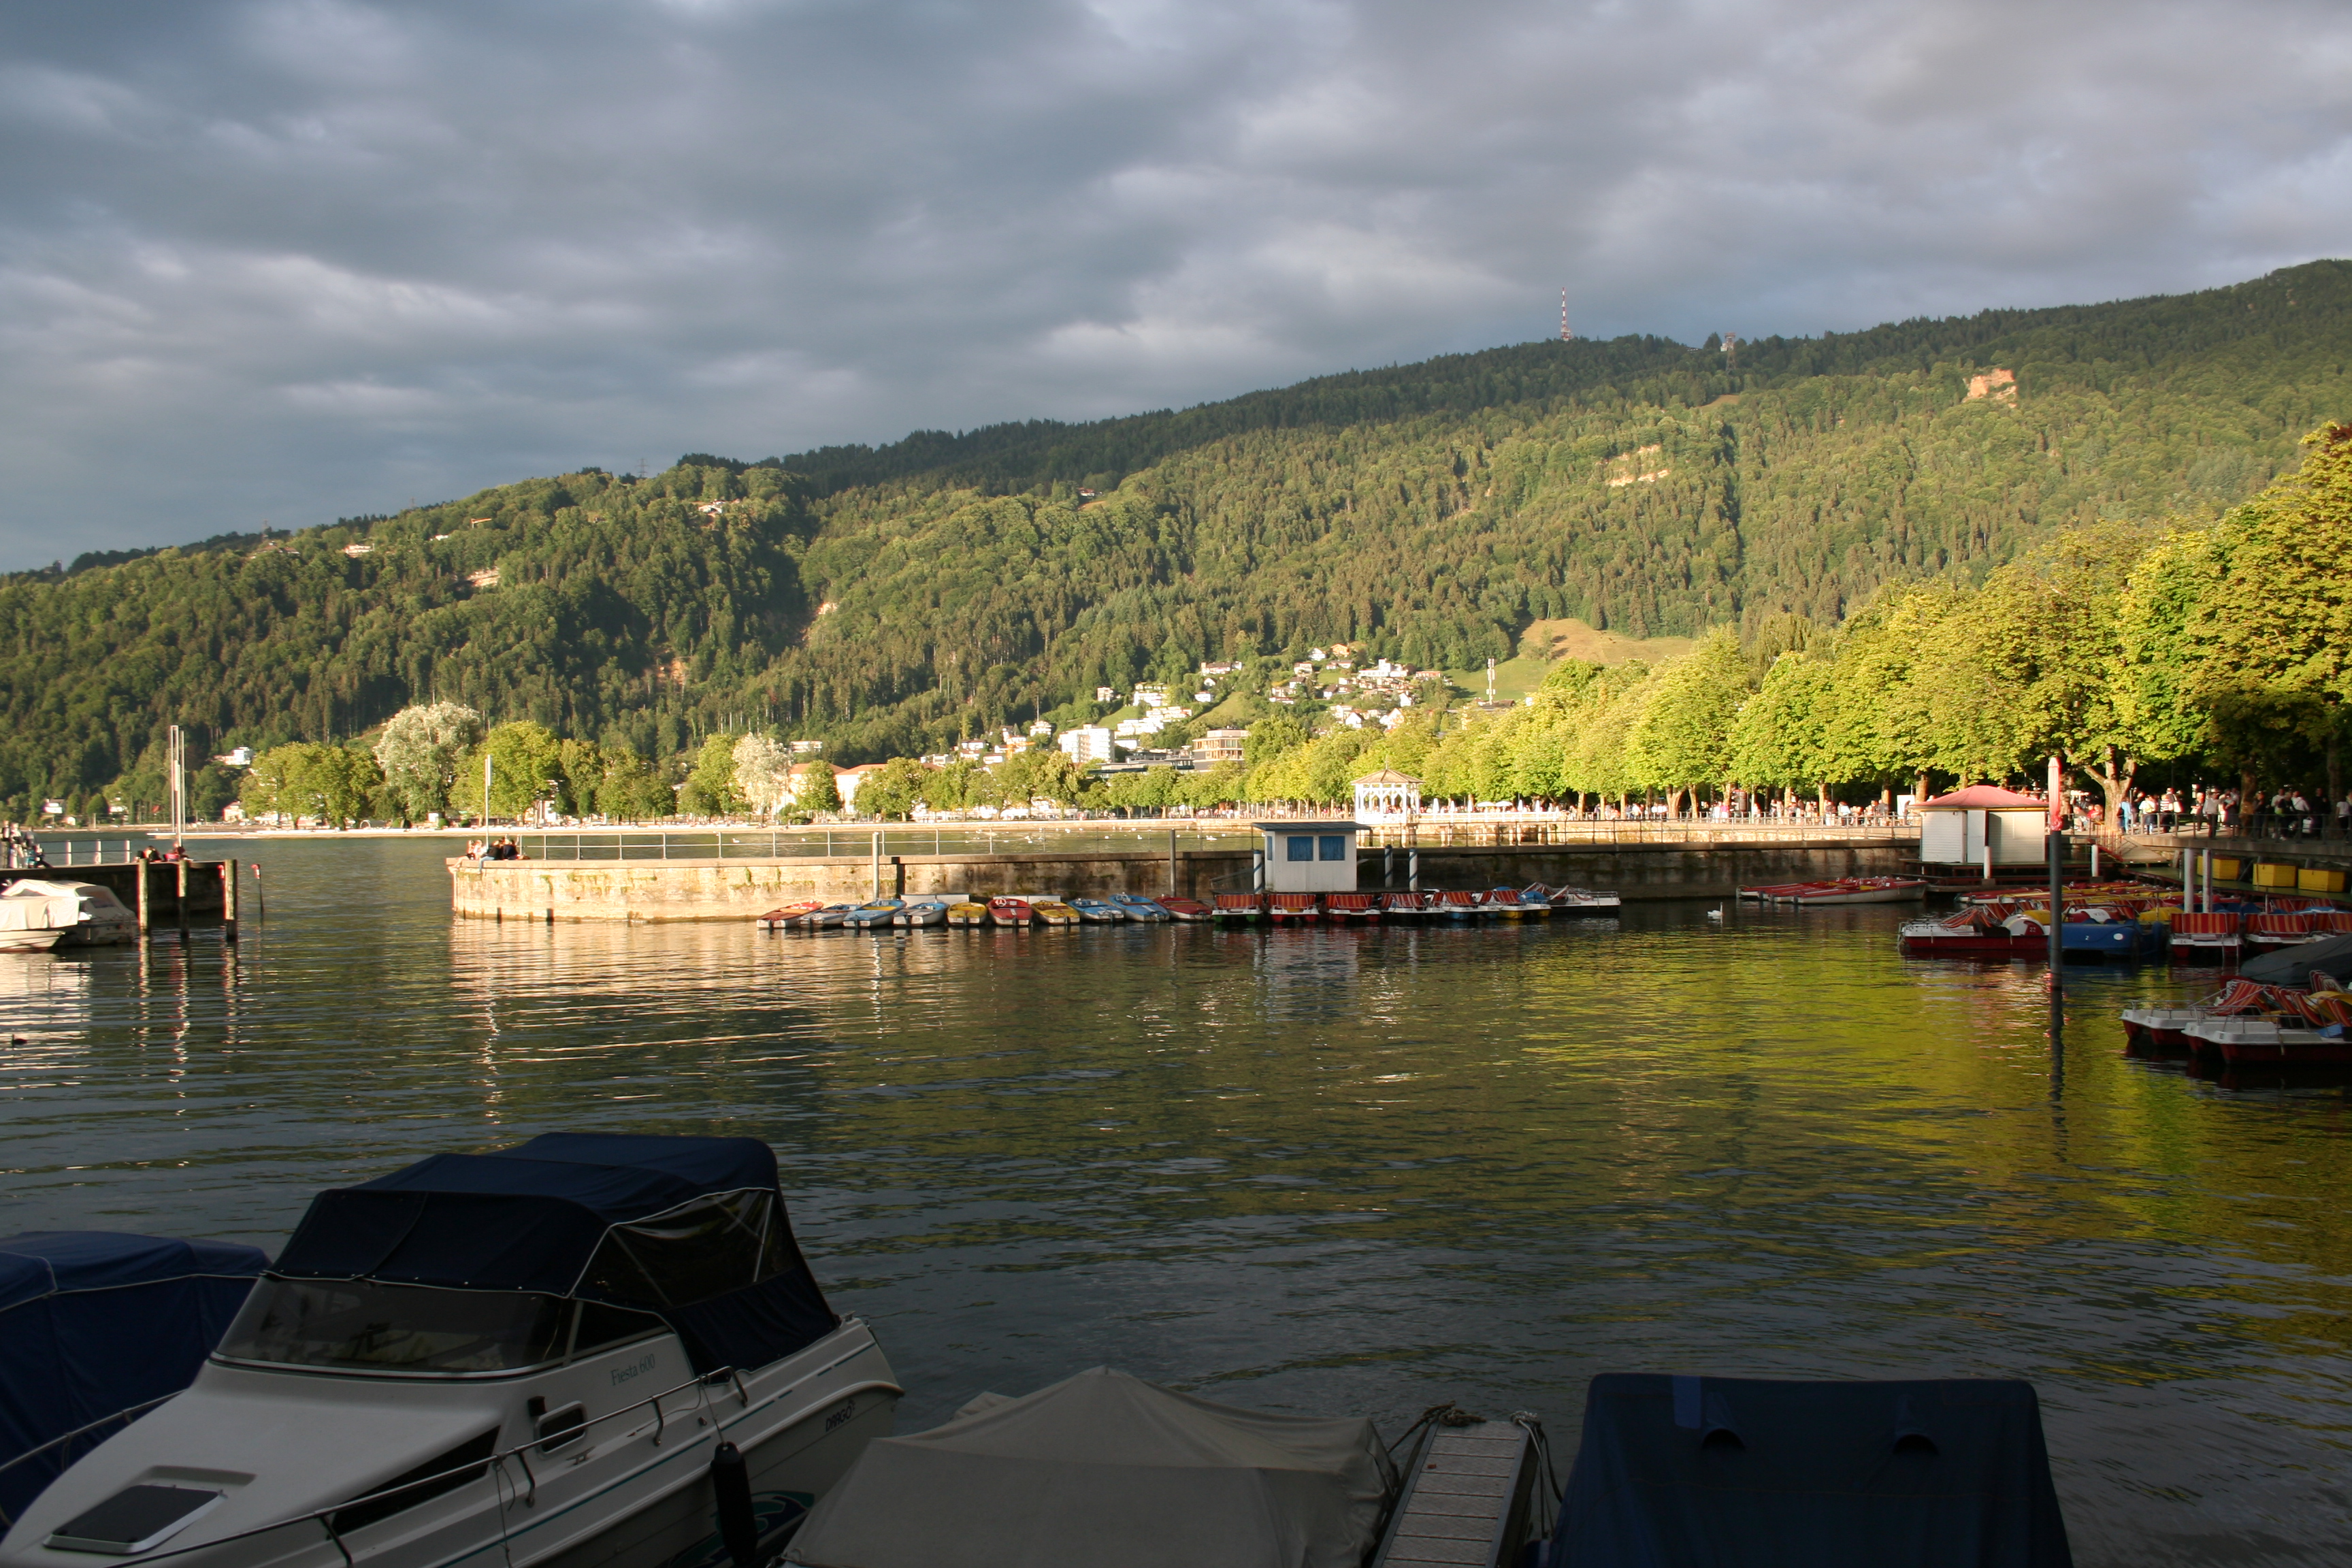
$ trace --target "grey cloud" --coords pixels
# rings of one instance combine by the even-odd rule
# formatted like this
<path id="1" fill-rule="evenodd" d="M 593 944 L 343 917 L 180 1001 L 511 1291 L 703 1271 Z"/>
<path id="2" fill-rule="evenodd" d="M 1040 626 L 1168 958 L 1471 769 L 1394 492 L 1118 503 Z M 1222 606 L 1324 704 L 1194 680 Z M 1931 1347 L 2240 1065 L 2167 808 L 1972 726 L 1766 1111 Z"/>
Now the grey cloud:
<path id="1" fill-rule="evenodd" d="M 1821 331 L 1899 316 L 2196 288 L 2352 248 L 2352 17 L 2328 3 L 1923 6 L 1860 0 L 1434 5 L 1382 0 L 917 0 L 368 5 L 345 0 L 10 8 L 0 21 L 0 564 L 393 507 L 587 461 L 623 466 L 700 447 L 751 455 L 1035 415 L 1080 417 L 1214 397 L 1307 374 L 1543 334 L 1565 285 L 1583 331 Z"/>

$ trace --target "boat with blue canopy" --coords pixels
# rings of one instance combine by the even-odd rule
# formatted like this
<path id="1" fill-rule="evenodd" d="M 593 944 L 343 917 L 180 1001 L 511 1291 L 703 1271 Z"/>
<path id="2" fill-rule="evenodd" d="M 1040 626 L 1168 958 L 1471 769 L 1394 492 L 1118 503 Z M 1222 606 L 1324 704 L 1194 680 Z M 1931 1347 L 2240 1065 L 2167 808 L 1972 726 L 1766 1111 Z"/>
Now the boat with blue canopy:
<path id="1" fill-rule="evenodd" d="M 189 1388 L 82 1457 L 32 1503 L 0 1544 L 5 1568 L 87 1568 L 91 1554 L 209 1568 L 685 1568 L 721 1558 L 719 1526 L 740 1542 L 787 1531 L 874 1436 L 888 1433 L 900 1388 L 866 1325 L 835 1314 L 794 1242 L 772 1151 L 756 1139 L 554 1132 L 488 1153 L 440 1153 L 372 1182 L 320 1193 Z"/>
<path id="2" fill-rule="evenodd" d="M 187 1387 L 234 1318 L 268 1259 L 253 1246 L 102 1231 L 46 1231 L 0 1238 L 0 1528 L 5 1528 L 73 1459 L 153 1406 Z"/>

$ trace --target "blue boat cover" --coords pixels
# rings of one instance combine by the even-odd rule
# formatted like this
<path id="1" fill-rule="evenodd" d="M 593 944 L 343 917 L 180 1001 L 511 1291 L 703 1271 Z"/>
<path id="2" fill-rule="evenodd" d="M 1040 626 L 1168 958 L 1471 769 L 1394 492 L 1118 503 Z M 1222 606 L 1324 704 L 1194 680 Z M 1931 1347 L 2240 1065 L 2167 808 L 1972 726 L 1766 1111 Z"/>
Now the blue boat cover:
<path id="1" fill-rule="evenodd" d="M 2021 1381 L 1789 1382 L 1612 1373 L 1591 1380 L 1578 1457 L 1567 1486 L 1547 1568 L 1812 1568 L 1825 1564 L 1901 1563 L 1913 1568 L 2067 1568 L 2072 1558 L 2048 1464 L 2034 1388 Z"/>
<path id="2" fill-rule="evenodd" d="M 772 1151 L 760 1139 L 551 1132 L 486 1155 L 439 1154 L 355 1187 L 325 1191 L 316 1196 L 271 1272 L 289 1278 L 366 1279 L 436 1287 L 516 1290 L 604 1300 L 659 1314 L 678 1332 L 698 1371 L 763 1365 L 829 1332 L 838 1323 L 792 1238 Z M 608 1234 L 723 1194 L 766 1197 L 773 1233 L 761 1279 L 740 1289 L 682 1301 L 590 1273 Z"/>
<path id="3" fill-rule="evenodd" d="M 95 1421 L 184 1389 L 220 1339 L 268 1260 L 251 1246 L 93 1231 L 52 1231 L 0 1238 L 0 1466 Z M 0 1509 L 13 1517 L 89 1445 L 68 1445 L 0 1470 Z"/>

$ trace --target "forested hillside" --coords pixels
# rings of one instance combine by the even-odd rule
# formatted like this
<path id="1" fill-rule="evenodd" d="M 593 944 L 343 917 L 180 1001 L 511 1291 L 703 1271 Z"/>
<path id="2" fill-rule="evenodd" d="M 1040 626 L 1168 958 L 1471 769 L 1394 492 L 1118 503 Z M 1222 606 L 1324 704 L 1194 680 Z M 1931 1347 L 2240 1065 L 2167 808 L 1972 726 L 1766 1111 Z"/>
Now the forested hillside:
<path id="1" fill-rule="evenodd" d="M 725 729 L 828 738 L 839 762 L 919 752 L 1208 658 L 1289 653 L 1337 639 L 1419 666 L 1461 667 L 1504 654 L 1531 619 L 1573 616 L 1638 636 L 1755 629 L 1791 612 L 1830 625 L 1886 582 L 1942 575 L 1971 583 L 2072 523 L 2210 518 L 2295 465 L 2302 433 L 2352 411 L 2352 263 L 2321 262 L 2200 295 L 1889 325 L 1857 334 L 1686 347 L 1657 339 L 1537 343 L 1335 377 L 1202 407 L 1076 426 L 1033 423 L 744 463 L 697 456 L 648 480 L 593 471 L 522 482 L 451 503 L 261 541 L 246 537 L 0 584 L 0 801 L 19 816 L 32 797 L 121 786 L 137 795 L 166 723 L 191 724 L 206 750 L 351 736 L 413 701 L 445 699 L 662 761 Z"/>

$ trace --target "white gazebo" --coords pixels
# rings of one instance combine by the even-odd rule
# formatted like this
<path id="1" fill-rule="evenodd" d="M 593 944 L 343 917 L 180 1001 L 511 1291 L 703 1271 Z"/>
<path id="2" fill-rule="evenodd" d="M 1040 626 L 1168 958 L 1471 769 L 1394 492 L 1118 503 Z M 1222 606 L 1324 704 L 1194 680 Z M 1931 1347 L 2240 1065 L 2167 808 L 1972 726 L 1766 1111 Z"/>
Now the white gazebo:
<path id="1" fill-rule="evenodd" d="M 1421 803 L 1420 780 L 1385 767 L 1353 781 L 1355 816 L 1367 820 L 1408 820 L 1418 814 Z"/>
<path id="2" fill-rule="evenodd" d="M 2044 800 L 1990 784 L 1977 784 L 1921 803 L 1916 808 L 1921 821 L 1920 858 L 1925 863 L 1941 865 L 2032 865 L 2044 859 L 2048 808 Z"/>

